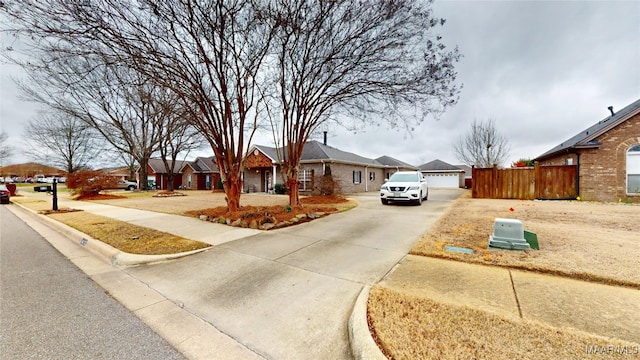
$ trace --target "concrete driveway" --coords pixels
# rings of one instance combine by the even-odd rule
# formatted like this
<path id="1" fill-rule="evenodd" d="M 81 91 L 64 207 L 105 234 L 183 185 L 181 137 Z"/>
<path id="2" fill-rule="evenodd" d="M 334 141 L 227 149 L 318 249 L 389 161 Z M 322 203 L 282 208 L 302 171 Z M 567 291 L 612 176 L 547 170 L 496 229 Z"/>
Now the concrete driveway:
<path id="1" fill-rule="evenodd" d="M 364 285 L 376 283 L 403 258 L 415 242 L 448 208 L 452 201 L 462 194 L 461 190 L 431 189 L 429 201 L 420 206 L 393 205 L 385 206 L 380 203 L 377 192 L 354 196 L 361 204 L 355 209 L 294 227 L 263 233 L 217 246 L 211 250 L 186 258 L 159 264 L 130 268 L 126 271 L 187 310 L 218 328 L 262 357 L 270 359 L 351 359 L 347 330 L 348 319 L 356 298 Z"/>

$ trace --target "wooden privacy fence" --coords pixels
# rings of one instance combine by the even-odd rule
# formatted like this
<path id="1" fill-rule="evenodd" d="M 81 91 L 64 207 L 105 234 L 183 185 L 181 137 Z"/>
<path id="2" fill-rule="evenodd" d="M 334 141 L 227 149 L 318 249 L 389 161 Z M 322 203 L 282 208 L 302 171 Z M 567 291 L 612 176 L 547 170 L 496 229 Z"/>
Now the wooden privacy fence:
<path id="1" fill-rule="evenodd" d="M 536 163 L 534 167 L 501 169 L 495 168 L 478 168 L 472 167 L 472 197 L 477 198 L 516 199 L 568 199 L 576 197 L 578 193 L 577 170 L 577 165 L 541 166 Z"/>

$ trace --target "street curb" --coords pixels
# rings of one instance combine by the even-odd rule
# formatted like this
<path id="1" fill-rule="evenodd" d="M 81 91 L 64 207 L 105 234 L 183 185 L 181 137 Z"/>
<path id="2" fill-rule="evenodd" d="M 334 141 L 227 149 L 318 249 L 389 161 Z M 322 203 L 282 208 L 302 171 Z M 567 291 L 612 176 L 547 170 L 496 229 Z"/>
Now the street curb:
<path id="1" fill-rule="evenodd" d="M 106 260 L 113 265 L 118 266 L 133 266 L 147 264 L 175 259 L 187 256 L 208 250 L 212 247 L 185 252 L 172 254 L 158 255 L 144 255 L 127 253 L 117 249 L 107 244 L 58 221 L 52 219 L 45 215 L 41 214 L 18 203 L 13 202 L 12 204 L 17 206 L 52 227 L 78 245 L 85 248 L 94 254 Z"/>
<path id="2" fill-rule="evenodd" d="M 367 307 L 370 289 L 371 287 L 368 285 L 363 288 L 356 301 L 351 314 L 348 325 L 349 331 L 349 338 L 352 354 L 355 359 L 378 360 L 386 360 L 387 358 L 378 347 L 370 333 L 367 318 Z"/>

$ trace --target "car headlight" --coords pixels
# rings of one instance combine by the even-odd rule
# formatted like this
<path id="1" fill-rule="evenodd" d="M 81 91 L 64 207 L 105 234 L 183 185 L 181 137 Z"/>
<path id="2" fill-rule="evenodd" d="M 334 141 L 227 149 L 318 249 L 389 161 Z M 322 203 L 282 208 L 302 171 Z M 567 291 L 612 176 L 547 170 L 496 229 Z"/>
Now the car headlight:
<path id="1" fill-rule="evenodd" d="M 419 186 L 411 186 L 407 189 L 410 190 L 418 190 L 419 188 Z"/>
<path id="2" fill-rule="evenodd" d="M 386 185 L 382 185 L 384 186 L 381 186 L 381 190 L 385 190 L 388 191 L 388 187 Z"/>

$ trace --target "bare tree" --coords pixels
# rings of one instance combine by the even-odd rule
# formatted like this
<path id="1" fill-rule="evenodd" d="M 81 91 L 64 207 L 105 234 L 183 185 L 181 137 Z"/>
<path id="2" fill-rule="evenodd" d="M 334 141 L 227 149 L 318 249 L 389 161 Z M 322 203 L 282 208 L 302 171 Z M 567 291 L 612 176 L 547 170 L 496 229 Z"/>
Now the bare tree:
<path id="1" fill-rule="evenodd" d="M 27 125 L 24 131 L 24 137 L 28 146 L 27 154 L 35 160 L 64 169 L 69 174 L 85 168 L 94 160 L 100 157 L 104 147 L 103 140 L 96 131 L 78 118 L 58 112 L 39 113 L 36 118 L 31 120 Z"/>
<path id="2" fill-rule="evenodd" d="M 270 47 L 274 27 L 263 8 L 271 5 L 269 1 L 247 0 L 220 0 L 208 1 L 184 0 L 119 0 L 85 1 L 36 0 L 5 3 L 2 8 L 23 31 L 38 40 L 35 45 L 41 52 L 54 54 L 59 58 L 72 57 L 101 56 L 105 64 L 122 63 L 176 93 L 192 113 L 190 119 L 211 146 L 221 172 L 229 209 L 236 211 L 239 207 L 242 179 L 244 153 L 257 126 L 257 104 L 260 99 L 256 91 L 259 71 Z"/>
<path id="3" fill-rule="evenodd" d="M 167 114 L 167 120 L 161 130 L 159 149 L 160 156 L 163 162 L 167 176 L 167 191 L 174 191 L 174 178 L 176 174 L 176 167 L 178 156 L 182 154 L 186 158 L 190 151 L 202 148 L 205 143 L 205 139 L 199 131 L 193 127 L 190 119 L 191 113 L 185 109 L 183 105 L 178 100 L 175 94 L 167 92 L 165 100 L 161 102 Z"/>
<path id="4" fill-rule="evenodd" d="M 28 74 L 30 81 L 19 85 L 26 97 L 33 101 L 37 101 L 69 116 L 80 119 L 90 126 L 118 152 L 130 154 L 140 166 L 141 188 L 147 189 L 147 165 L 150 158 L 158 149 L 163 121 L 167 120 L 166 113 L 161 111 L 162 107 L 153 95 L 159 90 L 156 84 L 132 69 L 120 64 L 109 63 L 100 57 L 88 55 L 83 56 L 63 57 L 53 51 L 23 65 L 29 70 Z"/>
<path id="5" fill-rule="evenodd" d="M 500 165 L 504 163 L 509 155 L 510 147 L 507 139 L 496 128 L 494 119 L 489 119 L 486 121 L 473 120 L 470 131 L 460 137 L 458 141 L 453 146 L 453 150 L 458 159 L 465 164 L 481 168 L 489 168 L 495 165 Z"/>
<path id="6" fill-rule="evenodd" d="M 4 163 L 5 159 L 9 158 L 12 154 L 14 150 L 13 147 L 8 144 L 8 136 L 6 132 L 0 132 L 0 165 L 1 167 Z"/>
<path id="7" fill-rule="evenodd" d="M 447 51 L 439 35 L 433 33 L 434 28 L 444 24 L 444 20 L 435 18 L 430 8 L 431 2 L 419 2 L 411 0 L 351 1 L 279 0 L 274 15 L 278 28 L 274 49 L 275 57 L 273 73 L 277 76 L 273 88 L 279 89 L 273 109 L 279 109 L 280 116 L 272 115 L 280 134 L 275 143 L 282 143 L 284 150 L 284 176 L 290 195 L 290 206 L 299 205 L 298 188 L 298 173 L 303 147 L 313 132 L 328 121 L 337 119 L 344 123 L 357 118 L 367 125 L 383 122 L 410 131 L 429 114 L 437 115 L 456 102 L 459 88 L 455 83 L 456 73 L 453 66 L 460 56 L 457 49 Z"/>

